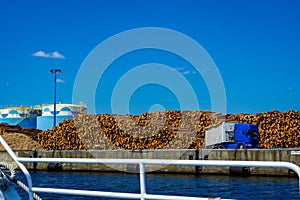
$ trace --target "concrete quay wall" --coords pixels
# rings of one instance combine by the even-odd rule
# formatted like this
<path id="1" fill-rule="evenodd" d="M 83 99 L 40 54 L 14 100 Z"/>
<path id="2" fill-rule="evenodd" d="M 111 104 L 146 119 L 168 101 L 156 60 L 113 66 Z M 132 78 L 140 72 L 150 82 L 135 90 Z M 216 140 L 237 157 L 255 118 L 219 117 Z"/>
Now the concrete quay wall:
<path id="1" fill-rule="evenodd" d="M 60 151 L 37 151 L 37 157 L 48 158 L 54 157 L 63 158 L 105 158 L 128 159 L 163 159 L 200 160 L 204 159 L 213 160 L 231 160 L 254 161 L 281 161 L 294 163 L 300 166 L 300 155 L 292 154 L 292 152 L 300 152 L 300 149 L 260 149 L 228 150 L 210 150 L 206 149 L 192 150 L 174 150 L 154 150 L 132 151 L 126 150 L 106 151 L 100 150 L 78 151 L 72 151 L 68 150 Z M 191 166 L 176 166 L 172 165 L 166 166 L 162 166 L 146 165 L 145 169 L 147 172 L 160 173 L 188 173 L 195 174 L 193 173 L 202 174 L 227 174 L 231 171 L 229 167 L 209 167 L 201 166 L 197 167 Z M 63 171 L 90 171 L 113 172 L 129 172 L 133 173 L 138 171 L 138 166 L 132 165 L 116 165 L 94 164 L 63 164 Z M 253 175 L 280 175 L 285 176 L 293 174 L 290 170 L 286 169 L 268 168 L 249 168 L 248 171 Z M 47 170 L 48 164 L 50 163 L 38 163 L 36 166 L 31 163 L 23 163 L 30 170 Z M 20 157 L 34 157 L 34 152 L 32 151 L 14 151 Z M 9 162 L 12 160 L 5 151 L 0 151 L 0 159 L 5 162 Z"/>

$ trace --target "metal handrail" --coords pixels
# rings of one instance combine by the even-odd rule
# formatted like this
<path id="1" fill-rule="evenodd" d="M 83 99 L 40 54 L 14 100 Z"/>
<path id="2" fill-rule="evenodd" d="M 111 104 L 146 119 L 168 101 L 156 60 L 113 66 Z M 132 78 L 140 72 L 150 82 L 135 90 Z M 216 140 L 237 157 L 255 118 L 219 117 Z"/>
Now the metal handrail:
<path id="1" fill-rule="evenodd" d="M 18 159 L 19 159 L 12 150 L 2 137 L 1 135 L 0 138 L 0 142 L 4 148 L 10 156 L 20 169 L 23 173 L 25 176 L 27 181 L 29 200 L 33 200 L 32 184 L 32 180 L 29 172 L 25 166 L 21 163 L 20 163 Z"/>
<path id="2" fill-rule="evenodd" d="M 31 158 L 19 157 L 19 162 L 37 162 L 41 163 L 46 162 L 72 163 L 77 164 L 139 164 L 140 168 L 140 187 L 141 193 L 138 197 L 142 199 L 145 198 L 146 191 L 144 178 L 145 174 L 144 165 L 170 165 L 193 166 L 218 166 L 225 167 L 223 166 L 240 167 L 248 167 L 271 168 L 287 168 L 293 170 L 298 175 L 299 179 L 299 197 L 300 195 L 300 167 L 295 164 L 287 162 L 260 161 L 238 161 L 216 160 L 179 160 L 157 159 L 96 159 L 74 158 Z M 33 191 L 38 192 L 46 192 L 43 188 L 33 188 Z M 158 195 L 151 196 L 147 195 L 147 199 L 157 199 L 156 196 Z M 69 192 L 65 189 L 66 194 L 73 194 L 74 190 Z M 181 198 L 186 200 L 186 197 Z M 122 196 L 128 198 L 130 197 L 124 196 Z M 47 193 L 49 191 L 47 188 Z M 176 199 L 181 199 L 180 197 Z M 64 190 L 60 190 L 61 192 Z"/>
<path id="3" fill-rule="evenodd" d="M 29 191 L 29 199 L 32 200 L 32 192 L 41 192 L 62 194 L 79 195 L 93 196 L 102 197 L 107 197 L 139 199 L 143 200 L 147 199 L 209 199 L 207 198 L 191 197 L 179 196 L 157 195 L 148 194 L 146 193 L 145 176 L 145 165 L 169 165 L 192 166 L 214 166 L 249 167 L 272 168 L 287 168 L 292 170 L 298 175 L 299 181 L 299 198 L 300 196 L 300 167 L 292 163 L 286 162 L 257 161 L 237 161 L 215 160 L 179 160 L 157 159 L 104 159 L 88 158 L 90 159 L 82 158 L 35 158 L 17 157 L 6 143 L 0 135 L 0 141 L 3 146 L 9 154 L 17 164 L 25 175 L 27 179 Z M 110 192 L 94 191 L 86 190 L 64 189 L 54 188 L 32 187 L 32 183 L 30 175 L 24 165 L 19 162 L 31 163 L 35 162 L 40 163 L 56 162 L 61 163 L 88 164 L 139 164 L 140 182 L 140 194 L 128 193 Z"/>
<path id="4" fill-rule="evenodd" d="M 291 155 L 300 155 L 300 151 L 291 151 Z"/>

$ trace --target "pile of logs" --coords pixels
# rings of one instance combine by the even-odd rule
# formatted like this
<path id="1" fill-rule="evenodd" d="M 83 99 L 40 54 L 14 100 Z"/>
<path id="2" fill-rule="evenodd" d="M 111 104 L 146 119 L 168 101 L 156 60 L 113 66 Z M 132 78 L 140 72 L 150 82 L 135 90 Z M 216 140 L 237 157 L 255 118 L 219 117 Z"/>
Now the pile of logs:
<path id="1" fill-rule="evenodd" d="M 252 114 L 247 114 L 227 115 L 226 118 L 231 121 L 236 121 L 240 122 L 247 123 L 257 124 L 258 126 L 260 137 L 260 144 L 261 148 L 300 148 L 300 112 L 295 111 L 291 110 L 286 112 L 279 112 L 274 110 L 269 112 L 264 113 Z"/>
<path id="2" fill-rule="evenodd" d="M 4 123 L 0 123 L 0 135 L 3 135 L 5 133 L 19 133 L 24 134 L 34 140 L 37 141 L 37 135 L 42 131 L 37 129 L 31 128 L 22 128 L 18 125 L 11 125 Z"/>
<path id="3" fill-rule="evenodd" d="M 81 114 L 77 115 L 72 119 L 66 120 L 60 123 L 55 127 L 49 130 L 41 132 L 38 136 L 38 140 L 45 150 L 58 149 L 65 150 L 86 149 L 90 150 L 95 149 L 111 150 L 116 149 L 128 149 L 132 150 L 139 149 L 150 149 L 199 148 L 203 146 L 204 140 L 205 127 L 209 126 L 212 119 L 217 122 L 219 116 L 214 113 L 206 111 L 167 111 L 163 112 L 146 113 L 138 116 L 128 115 L 113 115 L 103 114 L 95 115 Z"/>
<path id="4" fill-rule="evenodd" d="M 12 150 L 41 150 L 43 149 L 41 145 L 36 141 L 29 137 L 24 134 L 20 133 L 6 133 L 4 132 L 1 136 L 6 142 Z M 4 148 L 0 143 L 0 150 L 4 150 Z"/>
<path id="5" fill-rule="evenodd" d="M 86 149 L 78 135 L 76 129 L 73 119 L 66 119 L 55 127 L 51 129 L 42 132 L 38 134 L 37 140 L 44 150 L 82 150 Z"/>
<path id="6" fill-rule="evenodd" d="M 42 147 L 37 141 L 37 135 L 42 131 L 40 130 L 35 129 L 31 128 L 28 128 L 24 129 L 17 125 L 11 125 L 4 123 L 0 123 L 0 134 L 9 146 L 14 150 L 29 150 L 42 149 Z M 0 150 L 4 150 L 3 146 L 1 144 L 0 146 Z"/>
<path id="7" fill-rule="evenodd" d="M 97 115 L 81 114 L 75 116 L 74 119 L 69 119 L 59 123 L 56 127 L 38 134 L 38 142 L 42 145 L 45 150 L 90 150 L 94 149 L 107 150 L 126 149 L 126 150 L 157 149 L 188 149 L 204 148 L 205 130 L 209 127 L 220 123 L 223 121 L 231 121 L 258 124 L 262 148 L 293 148 L 300 147 L 300 113 L 295 111 L 282 112 L 274 111 L 264 113 L 252 114 L 229 114 L 225 116 L 218 113 L 214 113 L 209 111 L 166 111 L 162 112 L 145 113 L 138 116 L 128 115 L 119 115 L 101 114 Z"/>

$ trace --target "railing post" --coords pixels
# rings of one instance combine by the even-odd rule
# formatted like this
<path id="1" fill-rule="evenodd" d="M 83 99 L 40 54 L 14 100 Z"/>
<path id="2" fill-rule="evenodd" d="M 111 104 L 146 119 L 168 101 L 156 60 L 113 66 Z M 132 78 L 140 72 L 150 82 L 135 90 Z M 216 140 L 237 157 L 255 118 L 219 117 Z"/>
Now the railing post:
<path id="1" fill-rule="evenodd" d="M 145 177 L 145 168 L 143 163 L 139 163 L 140 179 L 140 186 L 141 200 L 144 200 L 143 196 L 146 194 Z"/>
<path id="2" fill-rule="evenodd" d="M 19 162 L 18 158 L 13 151 L 2 137 L 1 135 L 0 138 L 0 142 L 4 148 L 14 161 L 20 169 L 24 174 L 27 180 L 28 186 L 28 194 L 29 200 L 33 200 L 33 199 L 32 182 L 31 177 L 28 171 L 25 166 L 21 163 Z"/>

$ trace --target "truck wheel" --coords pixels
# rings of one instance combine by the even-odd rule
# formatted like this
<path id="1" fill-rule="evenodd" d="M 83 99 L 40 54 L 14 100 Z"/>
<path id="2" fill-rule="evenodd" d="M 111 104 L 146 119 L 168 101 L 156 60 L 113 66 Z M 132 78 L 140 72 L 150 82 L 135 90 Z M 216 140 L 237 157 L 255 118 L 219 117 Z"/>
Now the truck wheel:
<path id="1" fill-rule="evenodd" d="M 244 149 L 245 148 L 244 144 L 239 144 L 238 147 L 238 149 Z"/>

